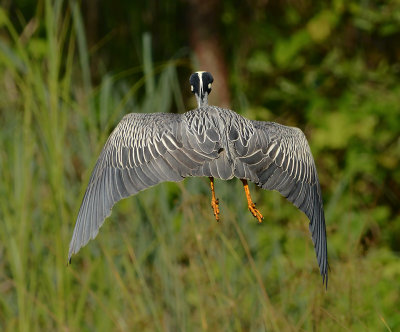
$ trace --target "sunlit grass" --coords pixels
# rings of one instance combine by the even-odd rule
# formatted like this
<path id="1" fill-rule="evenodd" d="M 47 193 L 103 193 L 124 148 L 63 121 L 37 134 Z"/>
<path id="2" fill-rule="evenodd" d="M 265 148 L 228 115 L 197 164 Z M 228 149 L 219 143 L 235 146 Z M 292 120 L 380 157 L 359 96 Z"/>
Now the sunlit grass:
<path id="1" fill-rule="evenodd" d="M 70 8 L 61 1 L 47 2 L 37 18 L 45 26 L 46 38 L 40 37 L 35 29 L 28 40 L 22 40 L 2 11 L 2 23 L 8 38 L 1 40 L 0 63 L 0 126 L 0 295 L 0 329 L 5 331 L 82 330 L 152 331 L 157 330 L 296 331 L 387 330 L 400 324 L 399 293 L 391 291 L 390 283 L 398 290 L 399 260 L 384 248 L 378 248 L 361 257 L 358 249 L 365 212 L 340 209 L 345 183 L 337 187 L 327 208 L 331 273 L 327 292 L 322 285 L 305 216 L 276 193 L 254 190 L 253 195 L 265 217 L 265 223 L 258 225 L 247 209 L 240 181 L 216 181 L 216 190 L 221 202 L 221 222 L 217 223 L 212 215 L 207 179 L 187 179 L 181 183 L 165 183 L 118 203 L 97 237 L 72 258 L 72 265 L 66 267 L 68 247 L 80 202 L 94 163 L 110 131 L 125 113 L 183 110 L 184 106 L 175 65 L 167 63 L 153 68 L 149 35 L 143 37 L 143 77 L 130 87 L 124 80 L 130 76 L 106 75 L 98 87 L 92 87 L 90 81 L 89 57 L 79 10 L 76 4 Z"/>

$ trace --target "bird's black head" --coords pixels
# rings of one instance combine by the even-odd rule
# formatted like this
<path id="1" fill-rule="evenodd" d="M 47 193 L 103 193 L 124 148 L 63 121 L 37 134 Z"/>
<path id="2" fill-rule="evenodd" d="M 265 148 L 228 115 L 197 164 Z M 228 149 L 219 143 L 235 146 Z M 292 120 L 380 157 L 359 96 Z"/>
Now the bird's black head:
<path id="1" fill-rule="evenodd" d="M 213 78 L 210 72 L 200 71 L 196 72 L 191 75 L 189 81 L 191 86 L 191 90 L 195 95 L 198 102 L 198 106 L 200 107 L 205 106 L 207 105 L 208 95 L 210 94 L 213 81 Z"/>

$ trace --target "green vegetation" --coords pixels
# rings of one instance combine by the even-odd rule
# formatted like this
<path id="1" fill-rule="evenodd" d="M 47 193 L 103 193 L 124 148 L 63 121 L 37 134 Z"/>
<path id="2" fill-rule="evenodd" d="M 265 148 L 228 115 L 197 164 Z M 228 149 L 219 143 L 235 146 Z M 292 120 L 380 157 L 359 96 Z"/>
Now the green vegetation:
<path id="1" fill-rule="evenodd" d="M 222 223 L 216 223 L 210 207 L 208 179 L 187 179 L 181 183 L 164 183 L 119 203 L 95 240 L 73 257 L 72 265 L 66 266 L 68 247 L 77 213 L 91 170 L 108 135 L 124 114 L 129 112 L 184 111 L 195 104 L 188 91 L 187 76 L 192 70 L 187 51 L 166 54 L 152 50 L 152 35 L 157 49 L 180 48 L 185 30 L 174 23 L 181 13 L 172 5 L 161 8 L 163 15 L 154 27 L 161 35 L 143 33 L 147 27 L 132 21 L 136 54 L 129 59 L 130 46 L 127 40 L 107 38 L 91 48 L 87 47 L 82 14 L 78 2 L 42 1 L 20 1 L 22 10 L 0 10 L 0 331 L 155 331 L 394 331 L 400 329 L 400 105 L 400 69 L 399 65 L 400 5 L 398 1 L 332 1 L 308 8 L 305 1 L 290 1 L 268 6 L 260 0 L 254 9 L 227 0 L 221 14 L 221 32 L 227 50 L 234 109 L 247 117 L 280 122 L 302 128 L 308 137 L 316 160 L 324 195 L 331 272 L 327 292 L 322 285 L 308 228 L 307 218 L 277 193 L 253 189 L 253 197 L 266 220 L 259 226 L 248 211 L 240 180 L 216 181 L 216 189 L 220 202 Z M 123 2 L 136 19 L 142 5 Z M 111 11 L 104 24 L 116 21 Z"/>

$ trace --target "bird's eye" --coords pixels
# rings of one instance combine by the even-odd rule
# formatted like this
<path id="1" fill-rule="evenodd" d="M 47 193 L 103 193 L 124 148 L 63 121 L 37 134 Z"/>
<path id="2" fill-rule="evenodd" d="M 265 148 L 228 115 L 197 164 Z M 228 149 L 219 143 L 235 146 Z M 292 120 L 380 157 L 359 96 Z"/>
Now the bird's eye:
<path id="1" fill-rule="evenodd" d="M 191 85 L 191 91 L 195 90 L 194 89 L 193 85 Z"/>
<path id="2" fill-rule="evenodd" d="M 211 89 L 212 84 L 210 82 L 208 85 L 208 89 Z"/>

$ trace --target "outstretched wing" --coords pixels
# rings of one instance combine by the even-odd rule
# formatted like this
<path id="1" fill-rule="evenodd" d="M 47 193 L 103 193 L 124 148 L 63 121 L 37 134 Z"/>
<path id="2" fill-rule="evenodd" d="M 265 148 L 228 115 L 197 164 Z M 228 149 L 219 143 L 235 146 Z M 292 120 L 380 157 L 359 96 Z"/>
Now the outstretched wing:
<path id="1" fill-rule="evenodd" d="M 159 113 L 151 114 L 129 114 L 124 117 L 109 137 L 98 159 L 93 171 L 79 211 L 69 250 L 69 258 L 96 236 L 105 219 L 110 215 L 113 205 L 120 200 L 164 181 L 181 181 L 185 177 L 198 175 L 213 176 L 209 164 L 214 164 L 218 154 L 220 135 L 212 124 L 204 117 L 200 121 L 194 112 L 189 112 L 183 115 Z"/>
<path id="2" fill-rule="evenodd" d="M 313 157 L 305 136 L 300 129 L 286 126 L 271 122 L 249 121 L 252 125 L 252 133 L 245 138 L 238 137 L 234 143 L 237 153 L 237 161 L 235 176 L 248 179 L 265 189 L 278 191 L 297 207 L 306 214 L 310 221 L 309 227 L 313 241 L 316 255 L 323 281 L 327 283 L 328 277 L 328 268 L 327 249 L 326 230 L 321 191 L 317 173 Z"/>

